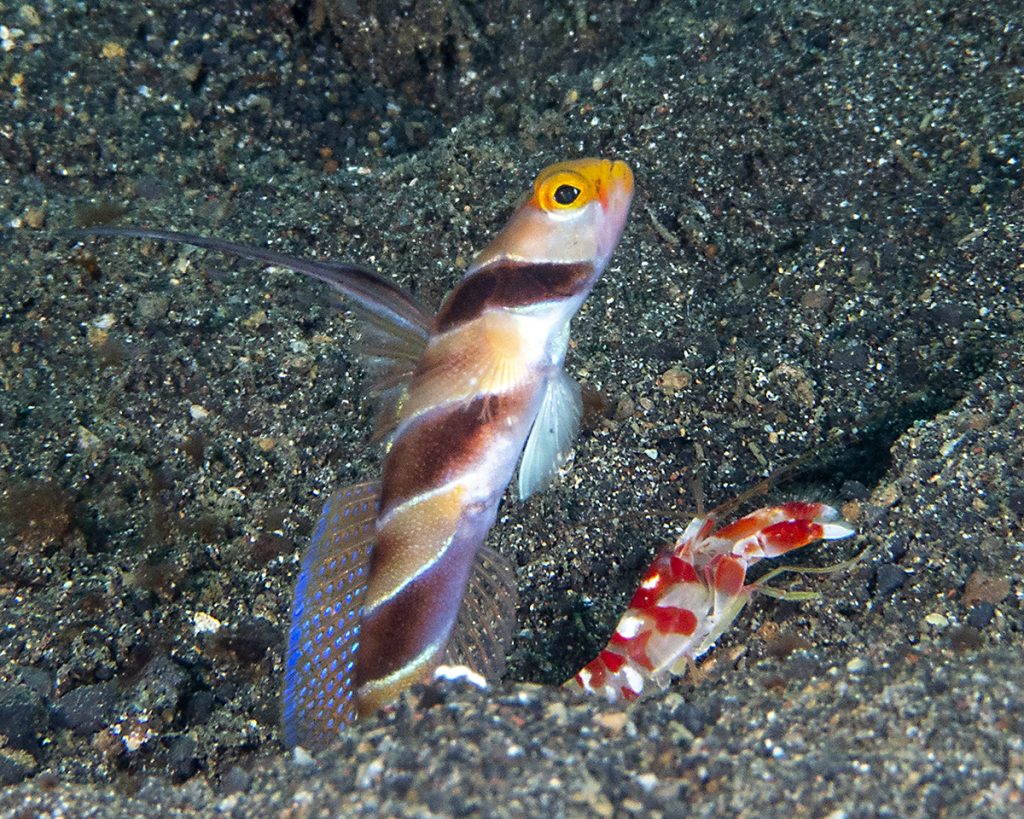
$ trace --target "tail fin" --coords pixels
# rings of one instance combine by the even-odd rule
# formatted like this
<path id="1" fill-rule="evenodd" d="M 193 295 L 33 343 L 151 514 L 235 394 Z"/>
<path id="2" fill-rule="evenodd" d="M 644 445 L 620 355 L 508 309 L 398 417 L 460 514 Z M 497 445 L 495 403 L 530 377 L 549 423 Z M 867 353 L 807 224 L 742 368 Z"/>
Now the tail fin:
<path id="1" fill-rule="evenodd" d="M 320 748 L 356 717 L 354 673 L 362 609 L 376 528 L 380 483 L 368 482 L 340 488 L 328 499 L 306 552 L 296 584 L 286 659 L 286 679 L 283 697 L 283 725 L 286 745 Z M 515 572 L 505 558 L 484 547 L 477 555 L 446 656 L 446 661 L 470 666 L 492 681 L 501 677 L 514 631 L 517 597 Z"/>

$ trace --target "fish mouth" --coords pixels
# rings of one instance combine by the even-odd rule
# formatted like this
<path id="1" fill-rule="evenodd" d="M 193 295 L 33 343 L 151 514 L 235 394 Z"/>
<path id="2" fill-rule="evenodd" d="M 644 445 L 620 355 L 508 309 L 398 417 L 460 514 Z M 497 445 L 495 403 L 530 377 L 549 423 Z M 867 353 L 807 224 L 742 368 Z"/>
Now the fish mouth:
<path id="1" fill-rule="evenodd" d="M 606 166 L 601 174 L 600 195 L 600 202 L 605 215 L 604 223 L 599 232 L 598 241 L 598 254 L 603 264 L 607 262 L 619 241 L 625 226 L 634 192 L 634 177 L 631 169 L 623 160 L 603 160 Z"/>
<path id="2" fill-rule="evenodd" d="M 607 209 L 614 203 L 622 207 L 628 208 L 634 189 L 634 176 L 628 164 L 621 160 L 605 160 L 607 167 L 602 175 L 601 196 L 602 205 Z"/>

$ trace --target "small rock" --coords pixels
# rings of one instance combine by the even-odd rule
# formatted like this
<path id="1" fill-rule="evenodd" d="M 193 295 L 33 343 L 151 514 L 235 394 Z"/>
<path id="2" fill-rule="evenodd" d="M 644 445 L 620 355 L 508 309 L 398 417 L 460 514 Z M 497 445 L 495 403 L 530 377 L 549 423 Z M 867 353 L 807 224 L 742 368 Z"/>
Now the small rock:
<path id="1" fill-rule="evenodd" d="M 116 316 L 112 313 L 105 313 L 99 316 L 98 316 L 91 322 L 91 326 L 97 330 L 104 331 L 111 329 L 116 324 L 117 320 Z"/>
<path id="2" fill-rule="evenodd" d="M 221 621 L 206 612 L 196 611 L 193 615 L 193 626 L 194 634 L 214 633 L 220 629 L 222 625 Z"/>
<path id="3" fill-rule="evenodd" d="M 39 735 L 44 732 L 47 726 L 46 710 L 38 694 L 27 686 L 18 684 L 0 683 L 0 735 L 6 739 L 0 745 L 5 745 L 10 749 L 27 752 L 34 755 L 39 753 Z"/>
<path id="4" fill-rule="evenodd" d="M 968 606 L 977 601 L 983 601 L 996 605 L 1009 594 L 1010 586 L 1008 578 L 1004 576 L 992 575 L 982 571 L 975 571 L 968 580 L 961 601 Z"/>
<path id="5" fill-rule="evenodd" d="M 126 48 L 118 42 L 110 40 L 103 43 L 101 49 L 101 56 L 105 59 L 109 60 L 122 59 L 126 56 Z"/>
<path id="6" fill-rule="evenodd" d="M 594 721 L 615 734 L 621 733 L 628 721 L 628 715 L 624 712 L 611 712 L 598 714 L 594 717 Z"/>
<path id="7" fill-rule="evenodd" d="M 242 621 L 234 628 L 220 630 L 214 637 L 217 647 L 231 653 L 240 664 L 251 665 L 261 661 L 268 651 L 281 645 L 283 637 L 276 627 L 264 618 L 256 617 Z"/>
<path id="8" fill-rule="evenodd" d="M 890 596 L 897 590 L 903 586 L 907 577 L 907 573 L 902 569 L 891 563 L 887 563 L 879 566 L 876 571 L 875 580 L 875 597 L 886 597 Z"/>
<path id="9" fill-rule="evenodd" d="M 250 330 L 257 328 L 267 321 L 267 311 L 260 309 L 254 312 L 242 322 L 243 326 Z"/>
<path id="10" fill-rule="evenodd" d="M 183 667 L 166 655 L 161 655 L 152 660 L 145 668 L 140 679 L 132 690 L 132 701 L 135 706 L 159 715 L 167 722 L 172 721 L 177 714 L 179 706 L 183 699 L 189 682 L 188 674 Z"/>
<path id="11" fill-rule="evenodd" d="M 626 396 L 624 396 L 618 400 L 615 412 L 615 420 L 620 421 L 627 419 L 632 416 L 635 411 L 636 406 L 634 401 Z"/>
<path id="12" fill-rule="evenodd" d="M 579 781 L 573 781 L 574 790 L 569 793 L 569 798 L 572 802 L 583 805 L 587 805 L 592 813 L 605 819 L 614 815 L 614 806 L 602 790 L 600 783 L 594 778 L 588 774 L 584 774 Z"/>
<path id="13" fill-rule="evenodd" d="M 553 724 L 561 726 L 567 722 L 568 714 L 568 710 L 566 706 L 563 702 L 556 701 L 548 705 L 545 711 L 545 719 Z"/>
<path id="14" fill-rule="evenodd" d="M 84 736 L 94 734 L 111 723 L 118 701 L 118 692 L 114 684 L 109 682 L 102 682 L 92 685 L 87 685 L 76 688 L 59 698 L 54 709 L 57 725 L 71 729 L 74 734 Z"/>
<path id="15" fill-rule="evenodd" d="M 977 650 L 981 646 L 982 642 L 980 631 L 978 629 L 968 625 L 957 626 L 949 630 L 948 634 L 951 646 L 958 652 L 964 652 Z"/>
<path id="16" fill-rule="evenodd" d="M 25 211 L 24 218 L 24 223 L 32 229 L 41 229 L 45 223 L 46 213 L 43 209 L 31 208 Z"/>
<path id="17" fill-rule="evenodd" d="M 38 11 L 32 6 L 26 3 L 20 6 L 19 11 L 19 18 L 24 24 L 33 27 L 39 27 L 42 23 L 42 19 Z"/>
<path id="18" fill-rule="evenodd" d="M 187 701 L 184 708 L 184 716 L 187 724 L 193 726 L 205 724 L 208 721 L 213 709 L 214 701 L 214 695 L 209 691 L 201 690 L 194 693 Z"/>
<path id="19" fill-rule="evenodd" d="M 48 697 L 51 693 L 53 689 L 54 681 L 52 673 L 45 669 L 32 666 L 20 667 L 20 675 L 22 683 L 41 697 Z"/>
<path id="20" fill-rule="evenodd" d="M 300 767 L 309 767 L 315 764 L 315 759 L 304 747 L 296 745 L 293 749 L 293 763 Z"/>
<path id="21" fill-rule="evenodd" d="M 0 785 L 14 785 L 30 776 L 35 772 L 37 764 L 33 756 L 25 751 L 13 748 L 0 748 Z"/>
<path id="22" fill-rule="evenodd" d="M 646 793 L 651 793 L 658 786 L 659 782 L 657 775 L 649 772 L 640 774 L 635 777 L 637 782 L 644 791 Z"/>
<path id="23" fill-rule="evenodd" d="M 990 602 L 982 601 L 972 607 L 967 619 L 967 624 L 972 627 L 978 629 L 985 628 L 991 621 L 995 613 L 995 608 Z"/>
<path id="24" fill-rule="evenodd" d="M 169 300 L 167 296 L 159 293 L 147 293 L 140 296 L 138 301 L 137 310 L 140 317 L 147 323 L 161 318 L 168 312 Z"/>
<path id="25" fill-rule="evenodd" d="M 78 425 L 78 446 L 81 451 L 86 452 L 91 452 L 102 448 L 102 440 L 94 433 L 84 426 Z"/>
<path id="26" fill-rule="evenodd" d="M 871 664 L 869 660 L 863 657 L 855 657 L 848 662 L 846 667 L 848 672 L 852 674 L 863 674 L 869 672 L 871 668 Z"/>
<path id="27" fill-rule="evenodd" d="M 264 452 L 270 452 L 276 447 L 277 443 L 276 438 L 266 436 L 264 437 L 257 438 L 256 442 L 259 448 Z"/>
<path id="28" fill-rule="evenodd" d="M 687 388 L 692 383 L 692 376 L 687 372 L 677 367 L 672 367 L 660 375 L 660 387 L 665 394 L 671 395 L 680 390 Z"/>
<path id="29" fill-rule="evenodd" d="M 175 775 L 181 778 L 188 778 L 194 775 L 199 767 L 199 761 L 196 754 L 197 746 L 196 740 L 190 736 L 183 734 L 169 738 L 167 761 Z"/>
<path id="30" fill-rule="evenodd" d="M 248 791 L 252 778 L 251 774 L 241 767 L 236 765 L 231 768 L 221 777 L 220 784 L 220 790 L 226 795 L 238 793 L 243 793 Z"/>
<path id="31" fill-rule="evenodd" d="M 109 341 L 109 333 L 107 330 L 91 326 L 87 330 L 87 340 L 91 347 L 97 350 L 101 349 Z"/>
<path id="32" fill-rule="evenodd" d="M 708 715 L 702 708 L 691 703 L 683 702 L 672 710 L 671 715 L 673 720 L 679 722 L 693 735 L 698 735 L 704 732 L 709 720 Z"/>

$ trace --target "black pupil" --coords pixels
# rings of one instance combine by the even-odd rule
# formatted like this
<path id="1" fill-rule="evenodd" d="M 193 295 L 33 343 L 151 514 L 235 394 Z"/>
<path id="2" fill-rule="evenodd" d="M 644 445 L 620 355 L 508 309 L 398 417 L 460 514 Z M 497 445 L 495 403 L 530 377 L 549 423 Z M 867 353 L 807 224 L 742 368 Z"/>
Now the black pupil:
<path id="1" fill-rule="evenodd" d="M 558 187 L 554 194 L 554 200 L 561 205 L 568 205 L 573 203 L 580 194 L 580 190 L 572 185 L 564 184 Z"/>

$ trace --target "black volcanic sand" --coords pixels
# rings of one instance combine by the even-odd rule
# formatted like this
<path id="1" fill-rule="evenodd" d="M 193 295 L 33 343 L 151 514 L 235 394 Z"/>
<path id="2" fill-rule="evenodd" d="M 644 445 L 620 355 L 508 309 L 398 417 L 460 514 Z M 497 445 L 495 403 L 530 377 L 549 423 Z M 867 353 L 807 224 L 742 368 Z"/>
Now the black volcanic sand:
<path id="1" fill-rule="evenodd" d="M 613 7 L 581 3 L 576 22 L 534 26 L 531 47 L 564 52 L 497 84 L 485 49 L 468 49 L 450 69 L 451 105 L 367 85 L 345 65 L 328 29 L 312 34 L 283 2 L 107 2 L 102 13 L 36 2 L 0 4 L 0 382 L 0 772 L 2 816 L 665 815 L 921 816 L 1020 815 L 1024 808 L 1024 585 L 1024 366 L 1024 12 L 1011 0 L 948 10 L 932 3 L 684 4 L 628 18 L 600 59 L 576 56 L 568 29 L 608 30 Z M 436 305 L 548 161 L 584 154 L 620 156 L 635 169 L 639 195 L 614 261 L 575 323 L 568 367 L 591 392 L 591 409 L 567 474 L 543 496 L 504 505 L 489 542 L 517 565 L 522 606 L 509 680 L 485 693 L 457 686 L 419 689 L 312 758 L 282 749 L 279 718 L 283 644 L 297 560 L 325 494 L 378 468 L 350 319 L 315 282 L 167 244 L 122 240 L 75 241 L 64 228 L 116 222 L 197 231 L 297 254 L 368 262 Z M 848 571 L 774 581 L 822 593 L 815 603 L 756 598 L 694 677 L 630 708 L 603 705 L 555 687 L 601 647 L 650 556 L 697 508 L 727 502 L 775 470 L 794 464 L 789 479 L 746 505 L 801 497 L 839 504 L 860 530 L 856 538 L 806 550 L 792 561 L 818 567 L 871 551 Z"/>

